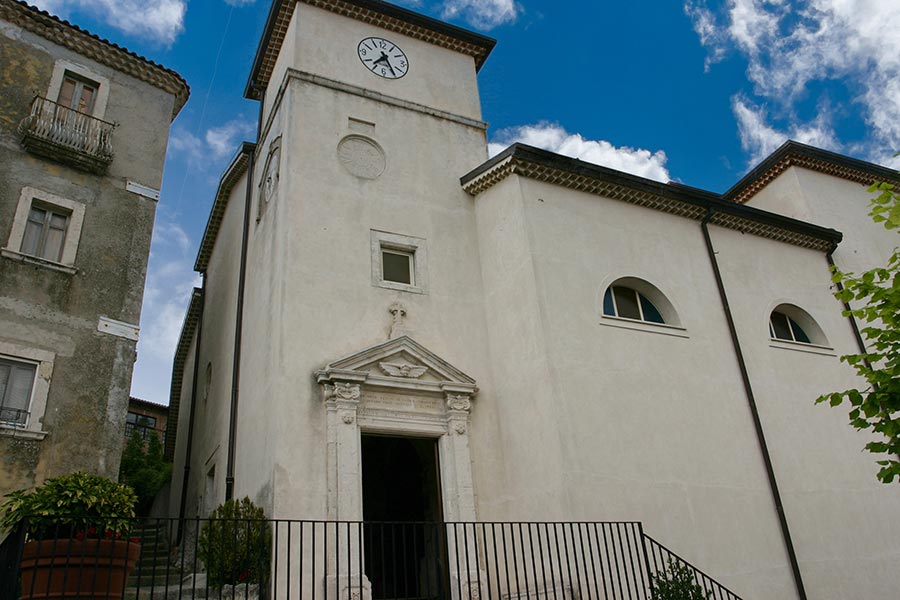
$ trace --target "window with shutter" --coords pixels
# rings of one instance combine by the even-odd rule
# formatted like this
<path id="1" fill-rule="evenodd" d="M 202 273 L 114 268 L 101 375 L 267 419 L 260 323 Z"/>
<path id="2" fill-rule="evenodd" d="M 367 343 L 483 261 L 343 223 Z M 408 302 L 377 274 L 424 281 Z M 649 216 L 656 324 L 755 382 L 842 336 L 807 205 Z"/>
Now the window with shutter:
<path id="1" fill-rule="evenodd" d="M 0 358 L 0 422 L 17 426 L 25 426 L 28 420 L 29 410 L 37 365 Z"/>

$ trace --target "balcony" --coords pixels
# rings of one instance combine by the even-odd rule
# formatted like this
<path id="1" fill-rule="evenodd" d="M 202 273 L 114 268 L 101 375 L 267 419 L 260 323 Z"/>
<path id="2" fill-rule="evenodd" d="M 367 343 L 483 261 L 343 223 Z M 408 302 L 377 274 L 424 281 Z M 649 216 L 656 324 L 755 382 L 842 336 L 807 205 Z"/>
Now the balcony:
<path id="1" fill-rule="evenodd" d="M 18 125 L 22 145 L 28 152 L 66 164 L 81 170 L 96 174 L 103 174 L 114 158 L 111 139 L 115 124 L 104 121 L 39 96 L 32 101 L 30 114 Z"/>

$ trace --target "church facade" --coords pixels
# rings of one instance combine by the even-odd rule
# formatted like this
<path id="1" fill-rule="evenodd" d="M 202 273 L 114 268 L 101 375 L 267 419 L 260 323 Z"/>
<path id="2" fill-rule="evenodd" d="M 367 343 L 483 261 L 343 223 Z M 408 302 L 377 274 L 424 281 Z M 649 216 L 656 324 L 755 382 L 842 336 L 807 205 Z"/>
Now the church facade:
<path id="1" fill-rule="evenodd" d="M 204 276 L 186 316 L 174 366 L 166 449 L 176 462 L 170 502 L 172 515 L 203 516 L 225 499 L 248 496 L 277 519 L 458 521 L 633 521 L 744 598 L 890 598 L 898 587 L 900 495 L 876 481 L 874 459 L 860 452 L 867 439 L 848 428 L 844 412 L 813 405 L 817 395 L 861 384 L 839 355 L 859 352 L 861 340 L 832 294 L 829 263 L 854 271 L 885 262 L 897 239 L 867 219 L 867 184 L 896 174 L 872 164 L 789 142 L 725 194 L 655 182 L 518 144 L 489 160 L 476 77 L 495 41 L 375 0 L 275 0 L 245 94 L 261 103 L 257 142 L 243 144 L 220 181 L 195 267 Z M 424 468 L 421 502 L 411 503 L 401 473 L 412 463 Z"/>

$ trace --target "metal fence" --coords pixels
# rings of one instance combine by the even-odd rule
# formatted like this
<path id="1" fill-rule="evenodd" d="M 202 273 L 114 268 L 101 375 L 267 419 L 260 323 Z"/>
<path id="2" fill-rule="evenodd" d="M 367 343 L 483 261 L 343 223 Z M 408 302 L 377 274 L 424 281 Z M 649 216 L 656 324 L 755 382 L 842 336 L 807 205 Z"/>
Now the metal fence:
<path id="1" fill-rule="evenodd" d="M 471 522 L 461 523 L 258 520 L 155 519 L 135 526 L 116 543 L 140 557 L 127 578 L 110 573 L 109 568 L 128 561 L 111 548 L 117 534 L 100 529 L 30 521 L 31 536 L 45 539 L 25 545 L 23 536 L 8 539 L 0 549 L 0 573 L 6 581 L 21 582 L 21 598 L 55 598 L 63 586 L 84 594 L 67 597 L 94 598 L 200 599 L 209 598 L 336 600 L 561 600 L 651 599 L 655 577 L 671 576 L 674 568 L 681 566 L 706 598 L 738 600 L 738 596 L 645 534 L 639 522 Z M 36 545 L 56 554 L 56 559 L 33 559 Z M 50 571 L 44 576 L 50 583 L 41 583 L 32 568 L 39 564 Z M 0 600 L 20 597 L 0 587 Z M 99 581 L 104 584 L 94 593 L 86 589 Z M 111 531 L 121 527 L 105 523 Z M 169 543 L 180 536 L 180 545 Z M 83 545 L 95 538 L 98 543 Z"/>

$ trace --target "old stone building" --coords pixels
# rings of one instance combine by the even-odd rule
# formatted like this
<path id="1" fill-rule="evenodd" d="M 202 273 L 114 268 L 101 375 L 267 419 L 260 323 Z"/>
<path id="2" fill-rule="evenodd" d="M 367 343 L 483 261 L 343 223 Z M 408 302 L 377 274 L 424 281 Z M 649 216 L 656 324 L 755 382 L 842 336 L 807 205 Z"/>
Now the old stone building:
<path id="1" fill-rule="evenodd" d="M 46 478 L 80 469 L 117 478 L 149 249 L 170 124 L 188 98 L 188 84 L 176 73 L 24 3 L 13 0 L 0 1 L 0 273 L 0 494 L 39 483 Z"/>
<path id="2" fill-rule="evenodd" d="M 875 480 L 873 459 L 859 452 L 867 439 L 848 428 L 845 414 L 812 404 L 818 394 L 860 384 L 838 355 L 858 352 L 860 340 L 832 294 L 829 261 L 853 271 L 883 262 L 897 238 L 868 221 L 866 184 L 896 175 L 885 168 L 792 142 L 784 146 L 725 194 L 655 182 L 519 144 L 488 160 L 476 75 L 494 41 L 376 0 L 277 0 L 273 4 L 245 94 L 261 103 L 258 140 L 241 146 L 221 180 L 195 266 L 204 277 L 187 313 L 174 365 L 167 445 L 176 461 L 171 513 L 203 516 L 224 498 L 251 496 L 271 517 L 339 520 L 550 521 L 632 520 L 745 598 L 887 598 L 900 589 L 900 496 Z M 537 580 L 531 592 L 545 598 L 552 584 Z M 457 589 L 476 590 L 471 569 Z M 419 484 L 402 479 L 415 463 Z M 502 583 L 499 597 L 519 598 Z"/>

